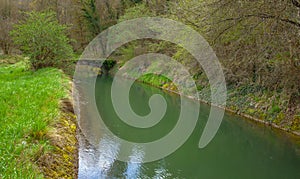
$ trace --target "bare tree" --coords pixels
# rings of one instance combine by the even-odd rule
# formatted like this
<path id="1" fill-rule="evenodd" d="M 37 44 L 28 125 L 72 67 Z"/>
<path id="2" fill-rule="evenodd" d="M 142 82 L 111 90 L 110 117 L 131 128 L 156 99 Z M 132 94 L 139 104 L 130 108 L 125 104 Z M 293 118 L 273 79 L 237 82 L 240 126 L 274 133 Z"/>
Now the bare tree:
<path id="1" fill-rule="evenodd" d="M 4 54 L 8 54 L 11 52 L 12 46 L 12 41 L 10 36 L 9 33 L 12 29 L 13 25 L 17 20 L 17 10 L 15 5 L 13 1 L 7 0 L 1 0 L 0 3 L 0 46 Z"/>

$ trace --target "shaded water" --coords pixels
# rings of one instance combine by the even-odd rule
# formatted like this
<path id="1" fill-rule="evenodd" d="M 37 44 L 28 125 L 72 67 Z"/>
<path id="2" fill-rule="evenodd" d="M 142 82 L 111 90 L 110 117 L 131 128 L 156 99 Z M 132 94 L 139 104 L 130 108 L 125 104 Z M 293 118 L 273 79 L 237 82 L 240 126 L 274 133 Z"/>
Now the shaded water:
<path id="1" fill-rule="evenodd" d="M 121 144 L 117 143 L 102 131 L 97 121 L 92 121 L 87 115 L 81 119 L 80 124 L 85 134 L 80 137 L 79 170 L 79 178 L 180 178 L 194 179 L 201 178 L 268 178 L 272 179 L 276 178 L 280 179 L 285 178 L 295 179 L 300 178 L 300 153 L 299 140 L 292 139 L 287 135 L 280 132 L 273 131 L 268 127 L 258 125 L 233 115 L 226 114 L 218 133 L 209 145 L 203 149 L 198 149 L 198 143 L 208 117 L 210 109 L 209 105 L 201 104 L 198 123 L 189 139 L 180 148 L 170 155 L 160 160 L 149 163 L 141 163 L 121 162 L 116 160 Z M 102 77 L 97 80 L 95 92 L 98 110 L 105 123 L 114 134 L 125 139 L 136 142 L 146 142 L 153 141 L 160 138 L 170 132 L 176 123 L 180 112 L 180 97 L 175 94 L 169 93 L 147 85 L 136 83 L 131 87 L 130 98 L 131 106 L 136 113 L 140 115 L 147 115 L 150 111 L 148 104 L 149 98 L 154 94 L 161 94 L 166 100 L 168 107 L 166 114 L 160 123 L 155 126 L 148 129 L 139 129 L 131 127 L 120 120 L 113 109 L 110 93 L 112 80 L 110 77 Z M 139 149 L 133 149 L 131 153 L 131 157 L 143 160 L 143 152 Z"/>

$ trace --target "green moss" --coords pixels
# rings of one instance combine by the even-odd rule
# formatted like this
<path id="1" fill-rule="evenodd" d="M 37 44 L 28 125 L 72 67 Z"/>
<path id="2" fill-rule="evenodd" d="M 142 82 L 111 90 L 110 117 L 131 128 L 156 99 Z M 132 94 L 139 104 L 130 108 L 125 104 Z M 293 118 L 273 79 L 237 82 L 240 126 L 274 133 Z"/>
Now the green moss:
<path id="1" fill-rule="evenodd" d="M 280 112 L 281 110 L 279 106 L 274 104 L 273 104 L 269 111 L 270 114 L 276 114 Z"/>
<path id="2" fill-rule="evenodd" d="M 255 109 L 249 108 L 247 111 L 248 114 L 253 114 L 257 111 Z"/>

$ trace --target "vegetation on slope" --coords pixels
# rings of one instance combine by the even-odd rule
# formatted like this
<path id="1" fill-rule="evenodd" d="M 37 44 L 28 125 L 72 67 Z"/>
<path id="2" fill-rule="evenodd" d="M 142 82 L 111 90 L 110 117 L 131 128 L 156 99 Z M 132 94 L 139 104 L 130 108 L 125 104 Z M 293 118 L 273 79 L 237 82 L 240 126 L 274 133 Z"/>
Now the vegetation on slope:
<path id="1" fill-rule="evenodd" d="M 265 122 L 277 125 L 284 129 L 300 132 L 300 94 L 299 31 L 299 23 L 295 20 L 300 9 L 294 1 L 278 2 L 280 1 L 261 1 L 260 3 L 254 2 L 242 1 L 238 2 L 229 0 L 223 2 L 217 1 L 176 0 L 168 2 L 161 1 L 156 5 L 144 3 L 140 3 L 135 6 L 126 9 L 125 14 L 120 17 L 120 21 L 141 17 L 145 14 L 148 16 L 157 16 L 169 18 L 183 22 L 198 31 L 212 46 L 220 60 L 224 71 L 228 89 L 228 96 L 227 105 L 228 109 L 240 114 L 246 114 L 261 120 Z M 135 56 L 151 52 L 167 54 L 179 62 L 185 65 L 195 80 L 199 93 L 201 99 L 210 102 L 210 87 L 204 71 L 199 65 L 195 65 L 195 59 L 184 49 L 173 44 L 166 42 L 150 40 L 141 40 L 129 43 L 118 50 L 112 58 L 118 61 L 119 67 Z M 149 74 L 139 79 L 143 82 L 167 89 L 174 88 L 172 83 L 159 76 Z"/>
<path id="2" fill-rule="evenodd" d="M 54 161 L 60 161 L 54 164 L 60 169 L 56 171 L 56 176 L 61 177 L 74 176 L 74 166 L 76 162 L 74 154 L 76 154 L 76 143 L 75 134 L 76 126 L 72 120 L 67 118 L 60 110 L 60 99 L 67 97 L 68 80 L 60 70 L 51 68 L 42 69 L 34 72 L 29 70 L 28 62 L 24 61 L 11 65 L 2 65 L 0 68 L 0 117 L 1 121 L 0 126 L 1 129 L 0 134 L 0 154 L 1 158 L 0 163 L 0 178 L 43 178 L 42 170 L 44 170 L 42 166 L 48 166 L 44 163 L 50 163 Z M 41 166 L 41 159 L 45 158 L 49 159 L 46 155 L 53 155 L 53 153 L 65 156 L 65 160 L 60 160 L 52 157 L 52 161 L 48 160 L 44 160 Z M 58 130 L 64 130 L 68 127 L 67 131 L 71 131 L 71 136 L 60 132 L 55 132 Z M 64 146 L 69 146 L 69 148 L 60 147 L 58 144 L 65 142 Z M 53 170 L 53 167 L 46 170 Z M 72 173 L 68 173 L 71 169 Z"/>

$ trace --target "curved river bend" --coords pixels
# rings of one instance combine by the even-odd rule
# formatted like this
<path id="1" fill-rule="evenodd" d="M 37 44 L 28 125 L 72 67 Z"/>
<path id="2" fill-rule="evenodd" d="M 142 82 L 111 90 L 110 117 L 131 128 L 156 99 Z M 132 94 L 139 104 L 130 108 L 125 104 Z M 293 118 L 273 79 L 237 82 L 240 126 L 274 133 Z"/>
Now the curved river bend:
<path id="1" fill-rule="evenodd" d="M 141 163 L 121 162 L 116 160 L 121 145 L 112 140 L 101 130 L 101 126 L 97 126 L 98 121 L 92 121 L 88 113 L 80 118 L 80 125 L 85 135 L 80 135 L 79 170 L 79 178 L 126 178 L 130 179 L 143 178 L 177 178 L 196 179 L 200 178 L 211 179 L 226 178 L 231 179 L 236 178 L 277 179 L 295 179 L 300 178 L 300 141 L 284 133 L 272 130 L 268 127 L 262 126 L 230 114 L 226 114 L 219 130 L 217 134 L 210 144 L 202 150 L 198 148 L 199 140 L 207 120 L 209 114 L 210 106 L 205 104 L 201 104 L 198 123 L 189 139 L 180 148 L 170 155 L 160 160 L 149 163 Z M 102 77 L 97 79 L 96 88 L 95 92 L 96 96 L 98 110 L 105 123 L 114 134 L 120 137 L 137 142 L 153 141 L 160 138 L 170 132 L 176 123 L 179 115 L 180 107 L 180 98 L 178 95 L 166 92 L 156 88 L 144 84 L 136 83 L 132 86 L 130 93 L 130 98 L 131 106 L 136 113 L 140 115 L 147 115 L 150 111 L 148 104 L 149 98 L 154 94 L 160 94 L 165 98 L 168 105 L 166 114 L 162 120 L 155 126 L 148 129 L 139 129 L 131 127 L 120 120 L 113 109 L 110 93 L 112 80 L 110 77 Z M 132 157 L 143 159 L 143 151 L 137 150 L 132 150 Z"/>

